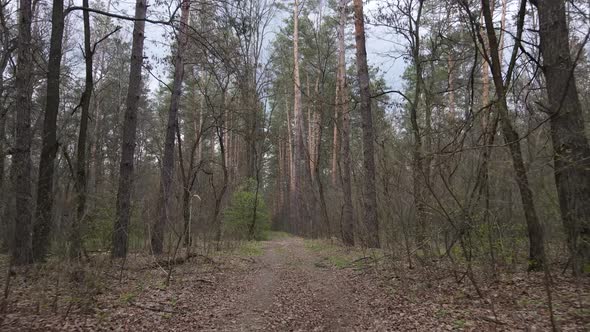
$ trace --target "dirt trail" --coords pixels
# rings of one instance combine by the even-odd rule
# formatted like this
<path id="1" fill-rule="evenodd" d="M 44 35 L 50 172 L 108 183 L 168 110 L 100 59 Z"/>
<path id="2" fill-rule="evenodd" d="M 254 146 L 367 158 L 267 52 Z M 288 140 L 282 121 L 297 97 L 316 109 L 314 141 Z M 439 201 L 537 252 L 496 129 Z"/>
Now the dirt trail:
<path id="1" fill-rule="evenodd" d="M 122 282 L 111 282 L 102 289 L 108 290 L 92 295 L 81 293 L 74 304 L 63 294 L 55 303 L 55 293 L 49 284 L 43 296 L 48 305 L 26 295 L 37 289 L 22 287 L 14 291 L 9 313 L 0 324 L 0 330 L 13 331 L 152 331 L 328 331 L 383 330 L 379 323 L 383 321 L 391 321 L 391 301 L 384 298 L 383 289 L 375 285 L 372 279 L 348 269 L 339 269 L 332 266 L 317 252 L 307 249 L 302 238 L 287 237 L 263 242 L 262 256 L 242 255 L 238 252 L 212 259 L 213 264 L 204 264 L 194 261 L 176 267 L 169 287 L 162 284 L 164 269 L 127 271 Z"/>
<path id="2" fill-rule="evenodd" d="M 107 274 L 87 280 L 80 289 L 62 286 L 57 293 L 55 280 L 47 277 L 32 279 L 21 278 L 14 281 L 7 313 L 0 321 L 0 331 L 296 331 L 476 331 L 551 330 L 547 316 L 541 275 L 514 274 L 502 281 L 482 285 L 494 300 L 497 316 L 490 309 L 490 301 L 480 299 L 468 283 L 457 284 L 450 274 L 442 279 L 440 270 L 405 270 L 393 267 L 381 267 L 377 264 L 350 264 L 363 254 L 318 241 L 306 241 L 294 236 L 246 245 L 262 246 L 262 256 L 244 246 L 234 252 L 222 252 L 205 260 L 192 260 L 175 268 L 170 286 L 162 284 L 167 275 L 164 269 L 129 269 L 121 276 L 118 269 L 106 270 Z M 580 287 L 572 280 L 562 278 L 560 286 L 554 289 L 555 301 L 563 331 L 587 331 L 589 319 L 585 313 L 588 293 L 590 283 L 586 281 Z M 342 264 L 338 259 L 345 256 L 347 260 Z M 572 296 L 576 288 L 580 296 Z"/>
<path id="3" fill-rule="evenodd" d="M 219 329 L 230 331 L 274 330 L 331 331 L 350 329 L 353 322 L 358 325 L 373 322 L 362 322 L 357 318 L 361 313 L 357 311 L 358 301 L 355 287 L 347 274 L 341 271 L 328 268 L 320 263 L 322 258 L 305 248 L 303 239 L 290 237 L 283 239 L 266 242 L 264 246 L 264 254 L 259 259 L 258 268 L 243 280 L 244 284 L 252 285 L 240 294 L 237 301 L 233 301 L 233 305 L 226 308 L 226 315 L 222 315 L 217 323 Z"/>

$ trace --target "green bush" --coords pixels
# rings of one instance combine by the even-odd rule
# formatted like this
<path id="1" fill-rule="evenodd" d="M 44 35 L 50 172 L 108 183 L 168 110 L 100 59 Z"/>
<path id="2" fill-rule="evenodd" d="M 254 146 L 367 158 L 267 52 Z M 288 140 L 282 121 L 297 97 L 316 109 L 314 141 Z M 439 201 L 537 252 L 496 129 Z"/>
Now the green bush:
<path id="1" fill-rule="evenodd" d="M 266 205 L 262 197 L 262 193 L 258 192 L 258 196 L 256 199 L 256 182 L 250 178 L 236 190 L 232 196 L 230 203 L 224 213 L 224 230 L 227 235 L 236 239 L 263 240 L 267 238 L 270 227 L 270 222 Z M 256 212 L 254 216 L 254 209 Z"/>

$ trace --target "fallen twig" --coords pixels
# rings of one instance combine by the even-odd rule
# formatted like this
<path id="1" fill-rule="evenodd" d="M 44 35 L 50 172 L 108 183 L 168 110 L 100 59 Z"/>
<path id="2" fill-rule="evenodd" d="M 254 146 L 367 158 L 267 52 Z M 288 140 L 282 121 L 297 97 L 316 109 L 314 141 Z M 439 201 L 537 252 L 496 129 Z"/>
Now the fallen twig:
<path id="1" fill-rule="evenodd" d="M 164 308 L 156 308 L 148 306 L 141 305 L 134 302 L 130 302 L 130 304 L 136 307 L 141 309 L 148 310 L 156 312 L 161 312 L 173 314 L 177 313 L 176 311 L 168 310 Z"/>
<path id="2" fill-rule="evenodd" d="M 207 283 L 212 284 L 215 282 L 207 279 L 197 278 L 199 279 L 193 279 L 196 281 Z"/>
<path id="3" fill-rule="evenodd" d="M 506 323 L 496 319 L 492 317 L 488 317 L 484 316 L 480 318 L 486 321 L 500 325 L 506 325 Z"/>

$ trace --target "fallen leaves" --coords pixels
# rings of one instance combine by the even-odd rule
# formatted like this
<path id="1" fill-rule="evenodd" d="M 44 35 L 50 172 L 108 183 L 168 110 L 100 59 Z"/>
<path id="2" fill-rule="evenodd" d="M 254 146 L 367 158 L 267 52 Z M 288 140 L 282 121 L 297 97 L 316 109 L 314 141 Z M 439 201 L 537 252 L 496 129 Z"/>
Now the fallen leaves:
<path id="1" fill-rule="evenodd" d="M 306 248 L 302 239 L 286 237 L 262 243 L 263 254 L 251 259 L 240 254 L 228 255 L 222 260 L 196 258 L 176 266 L 170 286 L 165 286 L 161 270 L 129 267 L 121 273 L 119 266 L 105 267 L 85 272 L 82 283 L 55 281 L 60 275 L 59 269 L 20 273 L 15 277 L 7 305 L 7 313 L 0 329 L 4 331 L 72 331 L 77 330 L 164 331 L 237 331 L 241 330 L 288 331 L 448 331 L 461 330 L 475 331 L 550 330 L 550 325 L 541 274 L 505 273 L 496 278 L 488 278 L 482 271 L 476 276 L 485 297 L 480 298 L 466 278 L 458 281 L 447 266 L 407 269 L 400 264 L 387 263 L 387 258 L 378 259 L 348 250 L 342 254 L 351 264 L 339 264 L 340 260 L 326 259 L 320 244 L 314 242 L 314 247 Z M 585 331 L 590 323 L 589 295 L 590 282 L 556 274 L 553 281 L 554 310 L 562 331 Z M 337 253 L 338 248 L 328 247 L 331 254 Z"/>

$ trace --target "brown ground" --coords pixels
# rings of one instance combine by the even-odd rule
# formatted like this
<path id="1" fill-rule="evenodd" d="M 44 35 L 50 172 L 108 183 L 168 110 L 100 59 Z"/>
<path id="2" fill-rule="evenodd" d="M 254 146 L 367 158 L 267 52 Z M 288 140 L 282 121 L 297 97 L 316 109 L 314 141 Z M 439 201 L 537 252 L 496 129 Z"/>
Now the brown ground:
<path id="1" fill-rule="evenodd" d="M 43 271 L 26 278 L 14 277 L 5 317 L 0 324 L 0 331 L 122 330 L 127 331 L 374 331 L 524 330 L 539 331 L 550 330 L 541 275 L 513 274 L 488 285 L 482 281 L 481 287 L 487 297 L 480 299 L 465 279 L 459 284 L 451 277 L 441 272 L 431 273 L 427 270 L 396 270 L 394 266 L 385 267 L 380 264 L 363 264 L 371 258 L 356 260 L 370 253 L 348 252 L 342 248 L 322 244 L 314 247 L 300 238 L 287 237 L 262 243 L 262 255 L 244 255 L 237 252 L 207 260 L 193 260 L 175 268 L 170 286 L 164 286 L 165 272 L 161 269 L 130 269 L 120 274 L 113 268 L 94 273 L 86 272 L 83 287 L 73 288 L 71 282 L 61 281 L 62 287 L 52 278 L 57 272 Z M 553 292 L 558 322 L 563 330 L 586 331 L 590 323 L 588 308 L 588 280 L 574 282 L 562 276 Z"/>

